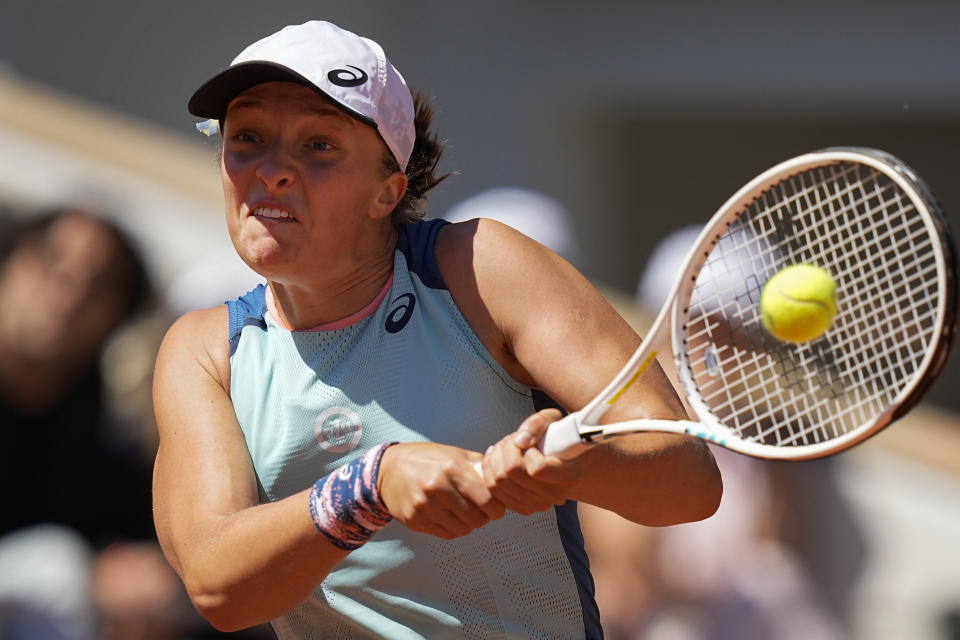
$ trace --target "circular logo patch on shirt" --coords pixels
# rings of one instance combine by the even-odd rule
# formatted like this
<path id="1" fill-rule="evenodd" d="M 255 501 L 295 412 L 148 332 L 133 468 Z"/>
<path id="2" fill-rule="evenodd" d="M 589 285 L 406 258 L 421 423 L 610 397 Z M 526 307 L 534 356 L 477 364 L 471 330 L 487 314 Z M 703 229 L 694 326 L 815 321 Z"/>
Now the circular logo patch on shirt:
<path id="1" fill-rule="evenodd" d="M 315 422 L 314 433 L 317 443 L 325 450 L 332 453 L 345 453 L 356 447 L 362 437 L 362 423 L 358 414 L 349 408 L 343 407 L 331 407 L 320 414 Z"/>

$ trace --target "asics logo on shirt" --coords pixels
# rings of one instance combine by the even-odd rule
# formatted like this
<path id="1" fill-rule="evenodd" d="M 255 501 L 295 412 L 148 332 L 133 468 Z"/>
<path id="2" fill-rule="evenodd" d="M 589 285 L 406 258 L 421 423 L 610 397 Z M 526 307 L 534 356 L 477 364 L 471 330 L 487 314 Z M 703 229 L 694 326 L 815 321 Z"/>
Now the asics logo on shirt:
<path id="1" fill-rule="evenodd" d="M 396 297 L 391 302 L 392 307 L 386 318 L 385 325 L 386 331 L 392 334 L 397 333 L 403 329 L 409 321 L 412 316 L 416 301 L 415 296 L 411 293 L 407 293 Z"/>
<path id="2" fill-rule="evenodd" d="M 343 87 L 355 87 L 365 83 L 368 79 L 368 75 L 361 69 L 351 65 L 347 65 L 348 69 L 334 69 L 327 74 L 328 79 L 332 84 Z"/>

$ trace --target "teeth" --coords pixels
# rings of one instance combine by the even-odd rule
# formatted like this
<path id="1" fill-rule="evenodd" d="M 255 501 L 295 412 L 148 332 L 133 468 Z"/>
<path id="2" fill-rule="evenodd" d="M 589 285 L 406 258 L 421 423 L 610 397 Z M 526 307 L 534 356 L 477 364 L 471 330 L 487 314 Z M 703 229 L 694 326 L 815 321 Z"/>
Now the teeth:
<path id="1" fill-rule="evenodd" d="M 277 209 L 258 208 L 253 211 L 254 215 L 267 218 L 290 218 L 291 216 L 285 211 Z"/>

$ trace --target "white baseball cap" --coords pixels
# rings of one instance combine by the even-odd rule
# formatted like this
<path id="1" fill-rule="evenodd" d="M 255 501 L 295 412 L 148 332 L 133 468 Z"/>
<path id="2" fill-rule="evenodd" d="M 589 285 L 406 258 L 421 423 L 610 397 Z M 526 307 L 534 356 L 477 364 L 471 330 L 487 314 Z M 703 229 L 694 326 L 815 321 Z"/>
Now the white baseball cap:
<path id="1" fill-rule="evenodd" d="M 248 46 L 232 61 L 230 66 L 203 84 L 189 100 L 188 111 L 199 117 L 222 119 L 231 100 L 254 85 L 276 81 L 298 82 L 316 90 L 350 115 L 376 128 L 402 170 L 406 168 L 415 140 L 414 109 L 411 94 L 402 76 L 387 59 L 382 48 L 375 42 L 323 21 L 312 21 L 299 25 L 289 26 Z"/>

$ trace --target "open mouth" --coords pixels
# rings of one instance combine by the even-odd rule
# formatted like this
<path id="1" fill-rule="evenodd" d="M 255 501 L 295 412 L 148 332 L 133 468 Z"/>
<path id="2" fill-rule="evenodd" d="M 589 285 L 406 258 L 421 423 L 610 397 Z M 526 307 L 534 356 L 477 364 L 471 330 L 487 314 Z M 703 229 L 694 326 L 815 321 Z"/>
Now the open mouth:
<path id="1" fill-rule="evenodd" d="M 256 207 L 250 214 L 261 219 L 280 220 L 293 220 L 292 215 L 287 211 L 280 209 L 260 207 Z"/>

